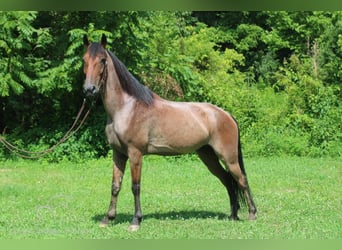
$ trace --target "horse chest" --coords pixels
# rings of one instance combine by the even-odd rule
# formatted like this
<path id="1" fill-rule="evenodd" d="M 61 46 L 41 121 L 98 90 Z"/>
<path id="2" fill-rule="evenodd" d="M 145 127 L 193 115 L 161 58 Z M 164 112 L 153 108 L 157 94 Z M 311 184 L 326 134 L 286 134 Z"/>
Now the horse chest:
<path id="1" fill-rule="evenodd" d="M 116 125 L 112 120 L 111 122 L 107 122 L 106 128 L 105 129 L 108 142 L 112 148 L 121 149 L 125 148 L 124 145 L 123 141 L 124 133 L 121 127 Z"/>
<path id="2" fill-rule="evenodd" d="M 133 145 L 134 147 L 143 149 L 145 142 L 144 138 L 146 137 L 144 136 L 140 136 L 144 134 L 145 133 L 138 133 L 138 132 L 135 126 L 130 125 L 130 121 L 126 119 L 126 120 L 121 119 L 121 120 L 109 122 L 106 126 L 106 131 L 107 139 L 109 143 L 112 148 L 121 151 L 122 153 L 126 153 L 128 147 Z"/>

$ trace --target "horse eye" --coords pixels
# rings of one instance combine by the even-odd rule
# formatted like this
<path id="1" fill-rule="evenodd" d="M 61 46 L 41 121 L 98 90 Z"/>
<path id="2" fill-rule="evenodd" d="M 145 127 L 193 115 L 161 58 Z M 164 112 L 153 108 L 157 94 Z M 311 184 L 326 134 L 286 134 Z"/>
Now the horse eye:
<path id="1" fill-rule="evenodd" d="M 102 60 L 101 58 L 101 63 L 102 65 L 106 65 L 107 63 L 107 61 L 104 57 Z"/>

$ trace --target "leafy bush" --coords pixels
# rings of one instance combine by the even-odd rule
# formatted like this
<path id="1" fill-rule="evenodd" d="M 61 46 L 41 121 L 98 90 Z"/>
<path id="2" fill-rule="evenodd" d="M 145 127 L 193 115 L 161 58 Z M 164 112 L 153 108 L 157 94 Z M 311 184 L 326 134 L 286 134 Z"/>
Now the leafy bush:
<path id="1" fill-rule="evenodd" d="M 78 132 L 73 135 L 66 141 L 57 147 L 51 152 L 38 159 L 45 160 L 49 162 L 57 162 L 64 161 L 81 162 L 95 158 L 106 157 L 108 154 L 109 146 L 105 137 L 104 126 L 105 126 L 106 116 L 102 107 L 94 108 L 83 126 Z M 12 143 L 17 147 L 26 150 L 36 152 L 43 151 L 57 144 L 69 129 L 70 123 L 66 125 L 50 129 L 39 127 L 25 131 L 18 131 L 6 137 L 6 139 Z M 0 157 L 15 158 L 18 157 L 1 147 Z"/>
<path id="2" fill-rule="evenodd" d="M 0 132 L 5 131 L 7 139 L 19 146 L 33 151 L 46 149 L 57 142 L 68 128 L 70 122 L 75 115 L 82 99 L 81 89 L 84 78 L 82 71 L 82 57 L 84 50 L 81 37 L 87 33 L 92 41 L 98 41 L 103 32 L 108 36 L 108 48 L 116 54 L 138 79 L 164 98 L 173 100 L 209 102 L 217 105 L 229 112 L 238 120 L 245 154 L 266 156 L 286 154 L 293 155 L 342 156 L 342 111 L 341 107 L 342 53 L 342 12 L 180 12 L 160 11 L 138 12 L 44 12 L 0 12 L 0 24 L 4 31 L 0 35 L 0 100 L 1 105 L 0 120 Z M 77 161 L 106 156 L 109 150 L 104 132 L 105 112 L 99 102 L 83 129 L 45 158 L 50 161 L 72 160 Z M 0 157 L 12 157 L 5 148 L 0 147 Z"/>

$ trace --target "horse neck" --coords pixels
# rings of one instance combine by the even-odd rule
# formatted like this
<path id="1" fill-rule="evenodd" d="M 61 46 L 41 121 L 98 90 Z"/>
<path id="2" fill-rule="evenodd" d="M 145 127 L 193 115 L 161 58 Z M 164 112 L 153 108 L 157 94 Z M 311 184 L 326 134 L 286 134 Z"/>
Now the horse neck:
<path id="1" fill-rule="evenodd" d="M 107 63 L 108 63 L 107 67 L 108 73 L 107 79 L 102 96 L 103 103 L 108 115 L 113 118 L 113 117 L 123 106 L 125 102 L 126 96 L 127 95 L 123 90 L 120 83 L 119 78 L 117 74 L 112 61 L 108 59 Z"/>

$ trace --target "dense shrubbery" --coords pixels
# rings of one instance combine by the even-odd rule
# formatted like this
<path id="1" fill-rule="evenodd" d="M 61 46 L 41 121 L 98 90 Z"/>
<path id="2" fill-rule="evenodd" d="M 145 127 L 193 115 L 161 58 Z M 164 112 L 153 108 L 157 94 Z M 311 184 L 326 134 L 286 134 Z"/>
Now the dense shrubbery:
<path id="1" fill-rule="evenodd" d="M 211 102 L 232 113 L 239 121 L 245 154 L 249 156 L 260 155 L 266 156 L 283 154 L 321 156 L 342 156 L 341 100 L 342 62 L 342 12 L 104 12 L 0 12 L 0 23 L 3 31 L 0 35 L 0 63 L 2 70 L 0 74 L 0 101 L 2 108 L 0 115 L 0 129 L 7 132 L 6 138 L 20 146 L 33 150 L 44 149 L 55 143 L 67 130 L 80 105 L 82 98 L 82 35 L 87 34 L 95 41 L 104 33 L 108 36 L 109 46 L 141 81 L 163 97 L 174 100 L 199 101 Z M 108 155 L 108 148 L 104 134 L 105 114 L 99 102 L 83 129 L 45 158 L 51 161 L 88 159 Z M 0 146 L 0 154 L 3 158 L 12 156 Z"/>

